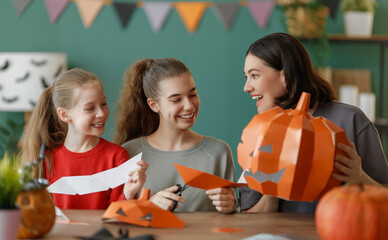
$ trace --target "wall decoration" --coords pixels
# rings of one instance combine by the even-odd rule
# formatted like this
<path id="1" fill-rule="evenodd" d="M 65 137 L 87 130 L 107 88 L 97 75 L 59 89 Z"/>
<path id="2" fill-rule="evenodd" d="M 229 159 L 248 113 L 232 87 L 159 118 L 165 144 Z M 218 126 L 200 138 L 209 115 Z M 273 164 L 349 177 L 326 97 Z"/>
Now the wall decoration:
<path id="1" fill-rule="evenodd" d="M 170 12 L 172 8 L 172 3 L 170 2 L 150 2 L 146 1 L 148 2 L 144 2 L 143 7 L 144 10 L 152 28 L 154 32 L 158 32 L 160 31 Z"/>
<path id="2" fill-rule="evenodd" d="M 125 28 L 135 8 L 143 8 L 152 28 L 154 32 L 159 32 L 167 18 L 172 8 L 175 8 L 179 15 L 188 32 L 194 34 L 201 20 L 206 8 L 213 8 L 215 13 L 225 28 L 230 29 L 234 21 L 239 7 L 247 7 L 257 25 L 261 29 L 265 29 L 272 16 L 275 4 L 282 4 L 291 0 L 257 0 L 251 1 L 241 0 L 234 2 L 219 2 L 197 1 L 190 1 L 186 2 L 182 1 L 175 2 L 167 1 L 147 1 L 127 2 L 111 0 L 44 0 L 51 24 L 54 24 L 62 14 L 69 4 L 69 2 L 74 2 L 77 6 L 79 14 L 85 28 L 89 28 L 92 24 L 104 6 L 110 6 L 114 7 L 118 15 L 121 24 Z M 30 4 L 31 0 L 12 0 L 14 4 L 17 16 L 21 16 L 28 5 Z M 339 0 L 324 0 L 323 4 L 329 7 L 331 16 L 334 17 L 338 7 Z"/>
<path id="3" fill-rule="evenodd" d="M 40 96 L 44 89 L 51 85 L 55 79 L 59 74 L 67 69 L 67 56 L 63 53 L 52 53 L 46 52 L 42 53 L 34 52 L 0 52 L 0 110 L 5 111 L 18 111 L 25 112 L 32 111 Z"/>

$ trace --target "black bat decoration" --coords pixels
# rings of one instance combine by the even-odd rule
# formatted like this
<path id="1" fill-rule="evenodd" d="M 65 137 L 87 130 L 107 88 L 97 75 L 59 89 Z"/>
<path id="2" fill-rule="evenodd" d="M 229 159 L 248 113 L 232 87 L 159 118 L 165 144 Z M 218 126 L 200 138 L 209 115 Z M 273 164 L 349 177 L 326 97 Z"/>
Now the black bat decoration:
<path id="1" fill-rule="evenodd" d="M 8 104 L 18 101 L 19 98 L 16 96 L 12 98 L 7 98 L 3 96 L 2 101 L 6 103 L 10 103 Z"/>
<path id="2" fill-rule="evenodd" d="M 8 68 L 10 64 L 8 60 L 6 60 L 3 66 L 0 67 L 0 70 L 3 71 L 7 69 L 8 69 Z"/>
<path id="3" fill-rule="evenodd" d="M 20 77 L 16 78 L 16 82 L 18 83 L 26 81 L 29 77 L 30 73 L 29 72 L 25 72 L 27 73 L 22 77 Z"/>
<path id="4" fill-rule="evenodd" d="M 55 78 L 57 78 L 62 72 L 63 67 L 64 66 L 60 65 L 57 70 L 55 74 Z"/>
<path id="5" fill-rule="evenodd" d="M 31 59 L 31 64 L 37 66 L 38 67 L 46 65 L 47 61 L 48 60 L 43 60 L 39 61 L 37 60 Z"/>
<path id="6" fill-rule="evenodd" d="M 48 84 L 47 83 L 44 77 L 41 77 L 41 82 L 44 89 L 48 88 L 50 85 Z"/>
<path id="7" fill-rule="evenodd" d="M 30 102 L 30 105 L 34 108 L 36 106 L 36 102 L 30 99 L 29 104 Z"/>

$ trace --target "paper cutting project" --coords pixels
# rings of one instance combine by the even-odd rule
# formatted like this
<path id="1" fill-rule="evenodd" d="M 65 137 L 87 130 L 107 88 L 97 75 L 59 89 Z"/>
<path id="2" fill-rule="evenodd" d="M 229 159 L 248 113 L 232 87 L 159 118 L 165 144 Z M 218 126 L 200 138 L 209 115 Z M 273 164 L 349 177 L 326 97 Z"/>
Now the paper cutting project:
<path id="1" fill-rule="evenodd" d="M 139 154 L 117 167 L 98 173 L 92 175 L 74 176 L 63 177 L 58 180 L 49 186 L 47 190 L 51 193 L 74 195 L 78 194 L 81 195 L 108 190 L 110 188 L 114 188 L 123 184 L 129 180 L 128 174 L 130 172 L 138 167 L 137 162 L 141 161 L 142 153 Z"/>
<path id="2" fill-rule="evenodd" d="M 303 92 L 295 109 L 284 110 L 278 107 L 272 109 L 256 115 L 246 127 L 242 133 L 241 142 L 238 146 L 238 160 L 239 164 L 245 172 L 244 175 L 249 187 L 261 193 L 289 200 L 300 201 L 315 201 L 326 192 L 341 182 L 331 178 L 334 168 L 334 158 L 336 154 L 344 154 L 335 148 L 339 142 L 349 146 L 350 144 L 343 129 L 339 127 L 329 120 L 322 117 L 315 118 L 308 113 L 310 98 L 310 94 Z"/>
<path id="3" fill-rule="evenodd" d="M 172 212 L 164 210 L 153 203 L 149 201 L 150 193 L 149 189 L 144 188 L 141 193 L 139 199 L 135 200 L 131 200 L 112 202 L 102 216 L 102 220 L 106 222 L 111 221 L 117 220 L 123 222 L 141 226 L 145 227 L 166 228 L 183 228 L 185 223 L 172 213 Z"/>
<path id="4" fill-rule="evenodd" d="M 184 166 L 174 163 L 174 164 L 178 171 L 180 175 L 186 184 L 192 187 L 200 188 L 206 190 L 208 190 L 218 188 L 236 188 L 244 186 L 248 185 L 247 184 L 241 183 L 235 183 L 217 176 Z"/>

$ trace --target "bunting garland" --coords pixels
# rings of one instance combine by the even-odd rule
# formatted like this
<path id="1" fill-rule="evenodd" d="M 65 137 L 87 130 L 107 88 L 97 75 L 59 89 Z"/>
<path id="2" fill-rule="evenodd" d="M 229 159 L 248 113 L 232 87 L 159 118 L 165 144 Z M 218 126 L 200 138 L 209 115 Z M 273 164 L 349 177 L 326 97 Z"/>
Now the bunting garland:
<path id="1" fill-rule="evenodd" d="M 175 8 L 188 32 L 193 33 L 195 32 L 201 20 L 206 8 L 212 7 L 216 15 L 222 24 L 226 29 L 230 29 L 238 12 L 239 7 L 243 6 L 247 7 L 254 20 L 260 29 L 265 29 L 272 15 L 275 5 L 279 0 L 260 0 L 252 1 L 240 0 L 240 2 L 206 2 L 202 1 L 194 2 L 188 2 L 144 1 L 139 1 L 135 3 L 117 2 L 113 0 L 44 0 L 44 2 L 51 24 L 55 24 L 70 2 L 75 2 L 82 21 L 85 28 L 89 28 L 97 17 L 104 5 L 113 5 L 120 21 L 123 27 L 126 27 L 136 7 L 142 7 L 153 31 L 158 32 L 161 30 L 173 7 Z M 12 0 L 17 16 L 20 17 L 31 2 L 33 0 Z M 323 4 L 330 8 L 330 17 L 335 18 L 338 6 L 340 0 L 322 0 Z"/>

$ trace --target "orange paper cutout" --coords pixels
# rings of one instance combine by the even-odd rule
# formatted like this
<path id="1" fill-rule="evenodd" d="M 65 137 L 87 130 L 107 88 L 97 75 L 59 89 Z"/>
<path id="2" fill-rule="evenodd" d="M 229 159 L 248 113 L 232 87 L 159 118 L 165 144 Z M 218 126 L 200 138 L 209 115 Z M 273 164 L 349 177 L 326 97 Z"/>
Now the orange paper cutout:
<path id="1" fill-rule="evenodd" d="M 243 232 L 246 231 L 242 228 L 231 228 L 233 227 L 228 228 L 224 227 L 225 228 L 212 228 L 212 232 L 217 233 L 234 233 Z"/>
<path id="2" fill-rule="evenodd" d="M 175 2 L 174 5 L 178 12 L 187 30 L 191 33 L 195 32 L 200 21 L 208 4 L 207 2 Z"/>
<path id="3" fill-rule="evenodd" d="M 236 188 L 248 185 L 244 183 L 235 183 L 217 176 L 184 166 L 174 163 L 174 164 L 183 180 L 184 180 L 185 184 L 190 186 L 207 190 L 218 188 Z"/>
<path id="4" fill-rule="evenodd" d="M 76 0 L 76 4 L 85 28 L 89 28 L 92 24 L 106 2 L 103 0 Z"/>
<path id="5" fill-rule="evenodd" d="M 114 219 L 119 221 L 141 226 L 145 227 L 166 228 L 184 228 L 184 222 L 174 215 L 172 212 L 164 210 L 153 203 L 149 201 L 150 193 L 149 189 L 144 188 L 141 193 L 139 199 L 135 200 L 131 200 L 112 202 L 103 215 L 102 218 L 103 221 L 108 221 Z"/>
<path id="6" fill-rule="evenodd" d="M 308 113 L 310 94 L 303 92 L 297 106 L 294 110 L 284 110 L 279 107 L 257 114 L 245 128 L 241 138 L 242 142 L 238 146 L 238 161 L 243 170 L 251 170 L 244 175 L 249 187 L 261 193 L 289 200 L 302 201 L 313 201 L 319 199 L 322 194 L 341 182 L 331 178 L 334 168 L 334 160 L 335 154 L 339 153 L 335 146 L 340 143 L 351 146 L 344 131 L 329 120 L 321 117 L 315 118 Z"/>

